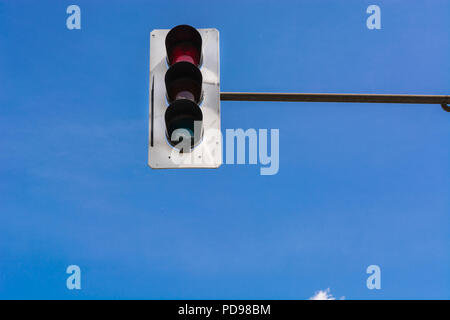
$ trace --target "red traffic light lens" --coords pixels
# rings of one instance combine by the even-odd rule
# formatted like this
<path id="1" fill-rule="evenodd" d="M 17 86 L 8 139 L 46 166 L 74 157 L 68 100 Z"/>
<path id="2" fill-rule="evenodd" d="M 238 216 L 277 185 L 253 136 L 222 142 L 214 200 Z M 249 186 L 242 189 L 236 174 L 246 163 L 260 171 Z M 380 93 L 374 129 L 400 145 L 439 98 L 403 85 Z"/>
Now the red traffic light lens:
<path id="1" fill-rule="evenodd" d="M 189 42 L 180 43 L 175 45 L 171 51 L 170 55 L 168 56 L 170 65 L 172 65 L 178 62 L 188 62 L 197 66 L 200 64 L 200 54 L 197 49 L 193 44 Z"/>
<path id="2" fill-rule="evenodd" d="M 193 64 L 196 66 L 200 65 L 201 58 L 202 44 L 202 39 L 200 33 L 194 28 L 190 26 L 186 25 L 180 25 L 170 30 L 166 37 L 165 41 L 168 60 L 169 65 L 172 65 L 178 62 L 188 62 Z"/>

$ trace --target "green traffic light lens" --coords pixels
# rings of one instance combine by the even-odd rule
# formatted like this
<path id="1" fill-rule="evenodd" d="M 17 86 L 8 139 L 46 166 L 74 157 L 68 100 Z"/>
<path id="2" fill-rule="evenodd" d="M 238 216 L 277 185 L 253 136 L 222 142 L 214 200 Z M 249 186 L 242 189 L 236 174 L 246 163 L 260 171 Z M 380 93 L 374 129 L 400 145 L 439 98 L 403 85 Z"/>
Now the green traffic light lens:
<path id="1" fill-rule="evenodd" d="M 165 113 L 166 132 L 167 138 L 170 144 L 182 152 L 189 152 L 201 141 L 202 133 L 202 126 L 203 116 L 199 106 L 193 101 L 186 99 L 179 99 L 170 104 Z"/>

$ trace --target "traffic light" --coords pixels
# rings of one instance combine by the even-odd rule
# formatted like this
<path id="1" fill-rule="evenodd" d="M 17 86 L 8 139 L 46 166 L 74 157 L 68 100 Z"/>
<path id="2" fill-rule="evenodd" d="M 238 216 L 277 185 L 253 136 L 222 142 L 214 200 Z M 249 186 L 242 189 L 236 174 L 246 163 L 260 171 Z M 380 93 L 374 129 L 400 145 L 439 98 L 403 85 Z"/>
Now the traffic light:
<path id="1" fill-rule="evenodd" d="M 149 156 L 148 163 L 151 168 L 218 168 L 222 162 L 222 140 L 220 130 L 220 75 L 219 52 L 219 32 L 215 29 L 196 29 L 187 25 L 180 25 L 170 30 L 162 29 L 152 30 L 150 37 L 149 139 Z"/>

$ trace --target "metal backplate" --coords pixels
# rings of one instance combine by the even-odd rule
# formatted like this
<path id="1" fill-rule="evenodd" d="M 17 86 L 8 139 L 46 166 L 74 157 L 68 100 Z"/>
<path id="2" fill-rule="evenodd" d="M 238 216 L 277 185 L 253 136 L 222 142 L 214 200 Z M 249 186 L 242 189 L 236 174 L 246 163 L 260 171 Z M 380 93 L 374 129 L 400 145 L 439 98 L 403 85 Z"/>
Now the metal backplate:
<path id="1" fill-rule="evenodd" d="M 150 70 L 149 93 L 149 144 L 148 163 L 150 167 L 155 169 L 174 168 L 218 168 L 222 163 L 222 140 L 220 132 L 220 82 L 219 49 L 219 33 L 217 29 L 197 29 L 202 37 L 202 63 L 200 67 L 203 78 L 203 99 L 200 105 L 203 115 L 203 139 L 190 153 L 178 153 L 176 149 L 169 144 L 166 137 L 166 131 L 164 115 L 168 106 L 164 77 L 168 67 L 166 55 L 165 38 L 170 29 L 158 29 L 152 31 L 150 35 Z"/>

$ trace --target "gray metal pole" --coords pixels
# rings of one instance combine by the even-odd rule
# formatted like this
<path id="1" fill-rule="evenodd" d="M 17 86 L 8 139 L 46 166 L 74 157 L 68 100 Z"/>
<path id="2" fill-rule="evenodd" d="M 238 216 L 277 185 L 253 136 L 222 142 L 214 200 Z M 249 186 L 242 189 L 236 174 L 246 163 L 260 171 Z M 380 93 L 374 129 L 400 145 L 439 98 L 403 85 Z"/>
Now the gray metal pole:
<path id="1" fill-rule="evenodd" d="M 450 104 L 450 95 L 417 95 L 387 94 L 345 94 L 301 93 L 267 93 L 233 92 L 221 92 L 220 97 L 221 101 L 274 101 L 297 102 L 341 102 L 364 103 L 392 103 L 415 104 L 440 104 L 445 110 L 450 112 L 450 107 L 446 105 Z"/>

